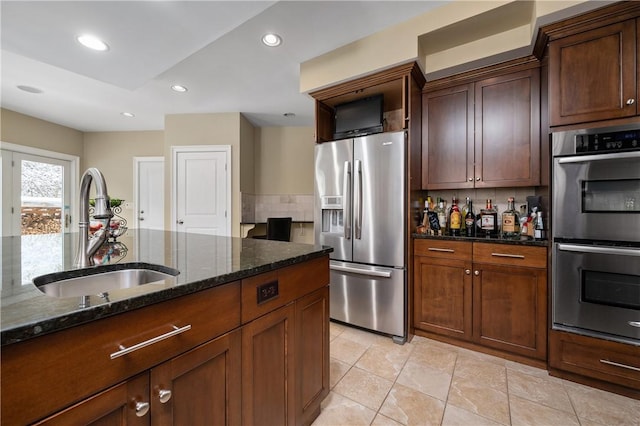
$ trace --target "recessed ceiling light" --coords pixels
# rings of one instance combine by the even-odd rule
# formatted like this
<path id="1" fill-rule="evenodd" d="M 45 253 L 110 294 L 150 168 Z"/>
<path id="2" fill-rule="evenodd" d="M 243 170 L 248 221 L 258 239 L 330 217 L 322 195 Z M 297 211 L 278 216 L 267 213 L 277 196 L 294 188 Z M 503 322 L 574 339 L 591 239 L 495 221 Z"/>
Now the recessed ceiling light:
<path id="1" fill-rule="evenodd" d="M 101 51 L 105 51 L 109 49 L 109 47 L 106 43 L 94 36 L 84 34 L 86 35 L 81 35 L 77 37 L 77 41 L 84 46 L 93 50 Z"/>
<path id="2" fill-rule="evenodd" d="M 184 86 L 180 85 L 172 85 L 171 88 L 173 91 L 180 92 L 187 92 L 188 90 L 188 88 Z"/>
<path id="3" fill-rule="evenodd" d="M 131 118 L 135 117 L 135 114 L 134 114 L 130 112 L 121 112 L 121 116 L 122 115 L 126 117 Z"/>
<path id="4" fill-rule="evenodd" d="M 288 118 L 292 118 L 296 116 L 296 114 L 291 112 L 286 112 L 288 113 L 284 113 L 283 116 Z"/>
<path id="5" fill-rule="evenodd" d="M 262 38 L 262 42 L 266 45 L 270 47 L 274 47 L 279 46 L 282 42 L 282 40 L 280 36 L 276 34 L 272 33 L 267 33 L 269 34 L 265 34 Z"/>
<path id="6" fill-rule="evenodd" d="M 24 85 L 18 85 L 17 88 L 21 90 L 26 92 L 36 94 L 40 94 L 44 92 L 40 89 L 35 87 Z"/>

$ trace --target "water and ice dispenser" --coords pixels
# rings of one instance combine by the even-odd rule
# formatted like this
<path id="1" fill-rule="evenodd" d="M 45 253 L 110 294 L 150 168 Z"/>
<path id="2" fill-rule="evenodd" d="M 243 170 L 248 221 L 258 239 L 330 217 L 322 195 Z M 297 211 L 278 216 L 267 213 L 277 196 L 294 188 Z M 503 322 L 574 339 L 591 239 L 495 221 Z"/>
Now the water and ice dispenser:
<path id="1" fill-rule="evenodd" d="M 321 199 L 321 210 L 322 226 L 321 233 L 329 233 L 344 234 L 343 197 L 341 196 L 323 196 Z"/>

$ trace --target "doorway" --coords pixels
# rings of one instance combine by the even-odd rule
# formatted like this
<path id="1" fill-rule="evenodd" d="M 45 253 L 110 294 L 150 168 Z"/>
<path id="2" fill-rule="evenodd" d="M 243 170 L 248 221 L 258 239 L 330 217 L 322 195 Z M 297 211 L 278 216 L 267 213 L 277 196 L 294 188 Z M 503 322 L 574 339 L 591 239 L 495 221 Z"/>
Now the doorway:
<path id="1" fill-rule="evenodd" d="M 172 211 L 172 229 L 177 231 L 226 236 L 231 236 L 231 171 L 229 166 L 231 158 L 231 145 L 199 145 L 197 146 L 180 146 L 172 147 L 173 180 L 172 197 L 174 201 Z"/>
<path id="2" fill-rule="evenodd" d="M 71 232 L 76 228 L 74 213 L 76 185 L 72 184 L 76 181 L 79 158 L 73 156 L 17 145 L 2 143 L 2 235 L 28 235 L 55 234 Z"/>

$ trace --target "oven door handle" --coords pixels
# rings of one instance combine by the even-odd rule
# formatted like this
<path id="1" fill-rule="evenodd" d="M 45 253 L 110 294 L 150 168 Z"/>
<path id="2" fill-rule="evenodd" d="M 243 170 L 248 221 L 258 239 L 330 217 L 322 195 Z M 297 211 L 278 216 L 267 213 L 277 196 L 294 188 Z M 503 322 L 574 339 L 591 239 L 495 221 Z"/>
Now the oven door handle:
<path id="1" fill-rule="evenodd" d="M 589 246 L 569 244 L 563 244 L 558 244 L 558 249 L 562 251 L 568 251 L 582 253 L 590 253 L 610 255 L 635 256 L 640 257 L 640 249 L 627 248 L 615 247 L 616 248 L 609 247 L 605 247 Z"/>
<path id="2" fill-rule="evenodd" d="M 565 157 L 561 157 L 557 159 L 558 163 L 562 164 L 569 163 L 579 163 L 603 160 L 630 159 L 636 158 L 640 158 L 640 151 L 635 151 L 633 152 L 613 153 L 607 154 L 603 154 L 585 155 Z"/>

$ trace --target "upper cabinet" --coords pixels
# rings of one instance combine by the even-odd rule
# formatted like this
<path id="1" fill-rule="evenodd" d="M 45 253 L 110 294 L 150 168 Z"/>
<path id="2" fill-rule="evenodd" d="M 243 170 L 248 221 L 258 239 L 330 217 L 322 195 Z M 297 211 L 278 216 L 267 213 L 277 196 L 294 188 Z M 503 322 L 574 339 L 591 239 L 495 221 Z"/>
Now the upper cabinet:
<path id="1" fill-rule="evenodd" d="M 420 189 L 421 152 L 421 122 L 422 118 L 421 99 L 421 91 L 426 79 L 416 62 L 401 65 L 360 78 L 339 84 L 310 93 L 316 102 L 316 142 L 320 143 L 333 140 L 335 131 L 335 106 L 348 102 L 375 95 L 382 94 L 384 100 L 383 104 L 384 132 L 406 130 L 408 134 L 408 147 L 409 169 L 408 177 L 410 190 Z"/>
<path id="2" fill-rule="evenodd" d="M 528 186 L 540 185 L 540 74 L 538 62 L 529 58 L 524 61 L 515 62 L 427 84 L 423 96 L 422 165 L 422 189 L 442 189 Z"/>
<path id="3" fill-rule="evenodd" d="M 546 46 L 548 55 L 549 119 L 550 126 L 558 126 L 614 119 L 634 118 L 640 115 L 638 104 L 640 96 L 640 48 L 638 43 L 640 30 L 640 4 L 636 2 L 621 2 L 598 10 L 541 28 L 540 34 L 537 44 L 538 55 L 542 55 Z"/>

